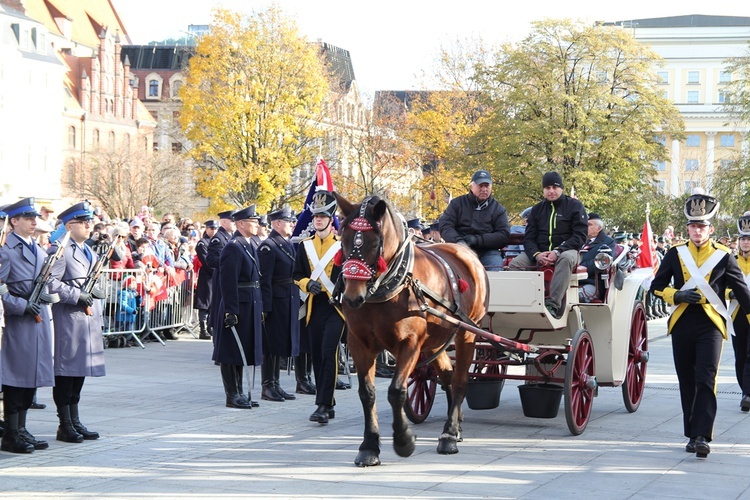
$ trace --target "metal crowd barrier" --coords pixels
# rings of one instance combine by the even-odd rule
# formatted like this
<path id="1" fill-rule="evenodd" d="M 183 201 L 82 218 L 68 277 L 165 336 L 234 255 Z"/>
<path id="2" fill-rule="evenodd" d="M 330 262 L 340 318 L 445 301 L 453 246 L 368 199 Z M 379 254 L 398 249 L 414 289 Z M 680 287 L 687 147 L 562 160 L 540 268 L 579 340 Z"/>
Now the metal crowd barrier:
<path id="1" fill-rule="evenodd" d="M 195 272 L 176 269 L 174 275 L 158 273 L 149 269 L 107 269 L 102 273 L 100 284 L 106 293 L 103 310 L 104 316 L 104 340 L 110 343 L 114 340 L 123 344 L 130 339 L 144 349 L 143 339 L 150 337 L 164 345 L 164 340 L 156 333 L 161 330 L 173 329 L 176 333 L 185 330 L 196 339 L 195 328 L 197 322 L 196 311 L 192 308 L 193 303 Z"/>

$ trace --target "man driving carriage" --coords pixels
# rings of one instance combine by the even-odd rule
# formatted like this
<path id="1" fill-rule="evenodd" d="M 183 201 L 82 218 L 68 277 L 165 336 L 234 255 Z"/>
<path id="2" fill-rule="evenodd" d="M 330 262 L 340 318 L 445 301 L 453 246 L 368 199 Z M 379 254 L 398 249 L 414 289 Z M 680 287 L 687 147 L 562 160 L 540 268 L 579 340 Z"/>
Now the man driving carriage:
<path id="1" fill-rule="evenodd" d="M 452 200 L 439 220 L 439 226 L 440 234 L 445 242 L 462 244 L 471 248 L 475 251 L 484 267 L 489 270 L 503 270 L 503 258 L 499 250 L 507 245 L 509 241 L 510 228 L 506 210 L 497 200 L 492 197 L 492 180 L 490 174 L 485 170 L 478 170 L 472 177 L 468 193 Z"/>
<path id="2" fill-rule="evenodd" d="M 532 266 L 554 266 L 554 271 L 550 286 L 549 296 L 545 301 L 545 305 L 550 313 L 556 318 L 562 317 L 562 300 L 568 288 L 570 277 L 579 261 L 579 250 L 587 240 L 588 228 L 585 208 L 580 201 L 564 194 L 564 187 L 561 175 L 556 172 L 548 172 L 543 175 L 542 183 L 544 200 L 533 206 L 529 215 L 524 243 L 524 252 L 512 260 L 509 266 L 513 269 L 527 269 Z"/>

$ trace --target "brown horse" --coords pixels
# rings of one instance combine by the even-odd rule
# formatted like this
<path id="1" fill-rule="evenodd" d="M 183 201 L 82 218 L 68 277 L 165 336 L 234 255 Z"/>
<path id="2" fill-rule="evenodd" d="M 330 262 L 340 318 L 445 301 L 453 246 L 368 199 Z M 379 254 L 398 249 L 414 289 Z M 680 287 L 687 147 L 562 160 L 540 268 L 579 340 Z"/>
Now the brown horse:
<path id="1" fill-rule="evenodd" d="M 380 465 L 380 435 L 375 404 L 376 395 L 374 386 L 375 358 L 385 348 L 396 358 L 396 367 L 388 392 L 388 399 L 393 411 L 394 449 L 399 456 L 410 456 L 414 451 L 416 438 L 409 426 L 404 409 L 408 380 L 422 353 L 436 370 L 446 392 L 449 406 L 448 415 L 437 449 L 440 454 L 458 453 L 457 442 L 461 440 L 462 403 L 465 395 L 468 372 L 474 353 L 475 334 L 456 328 L 447 322 L 419 310 L 422 303 L 476 324 L 485 316 L 489 285 L 486 273 L 476 255 L 469 248 L 453 244 L 415 245 L 400 216 L 382 199 L 371 197 L 356 206 L 336 193 L 339 208 L 346 217 L 340 228 L 343 287 L 342 297 L 343 310 L 348 328 L 348 343 L 358 372 L 359 394 L 365 417 L 364 437 L 355 460 L 357 466 Z M 445 350 L 452 340 L 455 344 L 455 371 Z"/>

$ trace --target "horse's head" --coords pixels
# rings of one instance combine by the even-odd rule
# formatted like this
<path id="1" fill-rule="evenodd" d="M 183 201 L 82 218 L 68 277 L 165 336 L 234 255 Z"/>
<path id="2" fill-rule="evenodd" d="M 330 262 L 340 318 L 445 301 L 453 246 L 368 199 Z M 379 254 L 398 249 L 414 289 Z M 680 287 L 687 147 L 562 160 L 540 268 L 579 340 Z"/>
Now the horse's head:
<path id="1" fill-rule="evenodd" d="M 342 274 L 344 281 L 343 299 L 349 307 L 356 309 L 361 306 L 374 291 L 373 286 L 378 276 L 387 269 L 390 258 L 394 255 L 405 235 L 403 225 L 397 215 L 390 208 L 385 201 L 376 196 L 368 197 L 357 205 L 351 203 L 336 192 L 339 207 L 345 218 L 339 229 L 342 252 Z"/>

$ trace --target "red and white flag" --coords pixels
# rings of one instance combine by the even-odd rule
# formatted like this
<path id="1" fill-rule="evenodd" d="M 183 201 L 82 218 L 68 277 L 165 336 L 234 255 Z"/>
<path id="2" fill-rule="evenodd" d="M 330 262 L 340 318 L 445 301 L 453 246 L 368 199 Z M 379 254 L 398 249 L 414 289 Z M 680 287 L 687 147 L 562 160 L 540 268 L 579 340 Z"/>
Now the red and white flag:
<path id="1" fill-rule="evenodd" d="M 641 237 L 642 244 L 640 249 L 640 253 L 637 260 L 637 266 L 640 268 L 656 268 L 657 260 L 654 254 L 654 250 L 652 249 L 653 239 L 653 234 L 647 213 Z"/>

